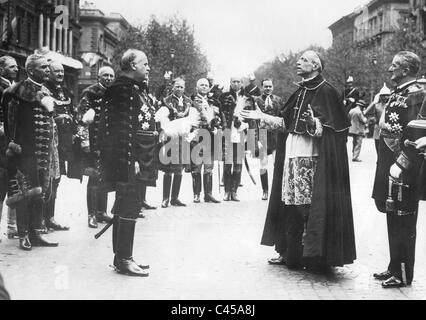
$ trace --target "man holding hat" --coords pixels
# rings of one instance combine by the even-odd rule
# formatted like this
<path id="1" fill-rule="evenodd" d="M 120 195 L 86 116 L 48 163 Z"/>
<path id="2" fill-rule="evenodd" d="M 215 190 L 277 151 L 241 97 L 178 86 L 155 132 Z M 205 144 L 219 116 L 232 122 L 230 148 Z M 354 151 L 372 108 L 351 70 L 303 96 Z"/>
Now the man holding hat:
<path id="1" fill-rule="evenodd" d="M 367 124 L 367 119 L 364 115 L 362 110 L 366 108 L 366 104 L 364 100 L 360 100 L 356 103 L 354 108 L 350 110 L 349 115 L 351 122 L 351 126 L 349 130 L 349 134 L 353 139 L 353 147 L 352 154 L 353 152 L 352 162 L 362 162 L 359 158 L 360 153 L 364 136 L 365 128 L 366 122 Z"/>

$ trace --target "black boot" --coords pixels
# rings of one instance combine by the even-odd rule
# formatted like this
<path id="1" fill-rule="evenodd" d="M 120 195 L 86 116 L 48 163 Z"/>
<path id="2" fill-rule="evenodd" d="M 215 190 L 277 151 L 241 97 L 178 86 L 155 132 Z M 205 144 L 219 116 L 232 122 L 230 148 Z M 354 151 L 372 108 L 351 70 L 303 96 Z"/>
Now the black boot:
<path id="1" fill-rule="evenodd" d="M 136 221 L 135 219 L 124 218 L 118 217 L 118 226 L 116 244 L 116 254 L 114 260 L 114 265 L 118 273 L 127 275 L 132 276 L 145 277 L 150 274 L 146 271 L 141 269 L 133 259 L 133 248 L 134 236 Z"/>
<path id="2" fill-rule="evenodd" d="M 267 201 L 269 196 L 269 192 L 268 177 L 268 173 L 266 170 L 266 173 L 260 175 L 261 179 L 262 188 L 263 192 L 262 200 L 265 201 Z"/>
<path id="3" fill-rule="evenodd" d="M 172 176 L 167 174 L 164 174 L 163 181 L 163 195 L 162 208 L 167 208 L 169 205 L 170 193 L 172 178 Z"/>
<path id="4" fill-rule="evenodd" d="M 225 193 L 224 199 L 223 200 L 227 202 L 232 200 L 231 199 L 232 179 L 231 173 L 225 168 L 223 174 L 223 178 Z"/>
<path id="5" fill-rule="evenodd" d="M 88 224 L 89 228 L 93 228 L 94 229 L 98 228 L 97 217 L 96 219 L 97 211 L 97 203 L 98 205 L 97 196 L 98 194 L 96 186 L 88 186 L 87 189 L 87 198 L 88 218 Z"/>
<path id="6" fill-rule="evenodd" d="M 138 186 L 140 194 L 141 199 L 142 207 L 143 208 L 147 210 L 156 210 L 157 208 L 157 207 L 149 205 L 146 201 L 146 185 L 138 183 Z"/>
<path id="7" fill-rule="evenodd" d="M 182 207 L 186 207 L 186 204 L 182 203 L 178 198 L 179 198 L 180 188 L 181 187 L 182 175 L 179 175 L 175 174 L 173 180 L 172 192 L 171 199 L 171 205 L 173 206 Z"/>
<path id="8" fill-rule="evenodd" d="M 240 202 L 237 195 L 238 188 L 240 184 L 241 180 L 241 172 L 233 172 L 232 179 L 232 187 L 231 200 L 236 202 Z"/>
<path id="9" fill-rule="evenodd" d="M 201 173 L 192 173 L 193 188 L 194 198 L 194 203 L 200 203 L 201 184 Z"/>
<path id="10" fill-rule="evenodd" d="M 220 201 L 219 201 L 214 198 L 212 194 L 213 184 L 213 179 L 212 174 L 204 174 L 203 178 L 204 180 L 204 191 L 205 195 L 204 200 L 206 203 L 220 203 Z"/>
<path id="11" fill-rule="evenodd" d="M 54 218 L 56 199 L 56 190 L 52 192 L 52 194 L 51 199 L 46 203 L 44 208 L 45 210 L 45 225 L 48 230 L 50 229 L 56 231 L 68 231 L 71 229 L 67 226 L 63 226 L 56 222 Z"/>
<path id="12" fill-rule="evenodd" d="M 33 247 L 57 247 L 59 244 L 48 239 L 43 235 L 42 235 L 44 227 L 43 222 L 43 210 L 44 205 L 42 199 L 35 199 L 30 201 L 28 206 L 30 214 L 29 239 Z"/>

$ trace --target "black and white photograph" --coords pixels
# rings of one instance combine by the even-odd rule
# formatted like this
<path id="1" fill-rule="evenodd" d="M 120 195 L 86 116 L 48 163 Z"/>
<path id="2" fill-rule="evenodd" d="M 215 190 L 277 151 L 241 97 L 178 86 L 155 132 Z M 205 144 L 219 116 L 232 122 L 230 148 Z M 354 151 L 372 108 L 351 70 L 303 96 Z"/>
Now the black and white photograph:
<path id="1" fill-rule="evenodd" d="M 134 0 L 0 0 L 0 300 L 103 300 L 170 301 L 160 318 L 260 318 L 259 301 L 366 300 L 426 300 L 426 0 L 302 0 L 217 0 L 213 1 L 177 0 L 140 1 Z"/>

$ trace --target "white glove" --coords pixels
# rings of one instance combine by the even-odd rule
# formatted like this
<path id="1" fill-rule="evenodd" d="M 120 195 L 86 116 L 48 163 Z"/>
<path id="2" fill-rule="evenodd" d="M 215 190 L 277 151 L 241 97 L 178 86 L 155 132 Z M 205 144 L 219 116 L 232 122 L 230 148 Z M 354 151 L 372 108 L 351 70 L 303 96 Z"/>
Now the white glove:
<path id="1" fill-rule="evenodd" d="M 140 173 L 140 167 L 138 162 L 135 162 L 135 173 L 136 175 Z"/>
<path id="2" fill-rule="evenodd" d="M 374 103 L 378 103 L 380 101 L 379 98 L 380 100 L 380 95 L 378 94 L 376 94 L 373 101 Z"/>
<path id="3" fill-rule="evenodd" d="M 95 115 L 95 111 L 91 108 L 84 114 L 82 121 L 85 125 L 92 124 L 94 121 Z"/>
<path id="4" fill-rule="evenodd" d="M 399 167 L 395 164 L 390 168 L 390 176 L 395 179 L 400 179 L 402 172 L 401 168 Z"/>

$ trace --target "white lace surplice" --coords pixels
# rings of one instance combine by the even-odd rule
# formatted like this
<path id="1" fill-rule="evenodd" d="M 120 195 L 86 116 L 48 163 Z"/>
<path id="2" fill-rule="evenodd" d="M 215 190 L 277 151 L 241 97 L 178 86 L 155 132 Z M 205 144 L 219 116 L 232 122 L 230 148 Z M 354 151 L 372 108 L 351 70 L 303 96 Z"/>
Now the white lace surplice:
<path id="1" fill-rule="evenodd" d="M 317 141 L 313 137 L 306 135 L 294 134 L 290 133 L 286 142 L 286 155 L 284 165 L 282 188 L 282 201 L 287 205 L 307 205 L 311 204 L 312 200 L 313 181 L 317 163 L 318 153 Z"/>

